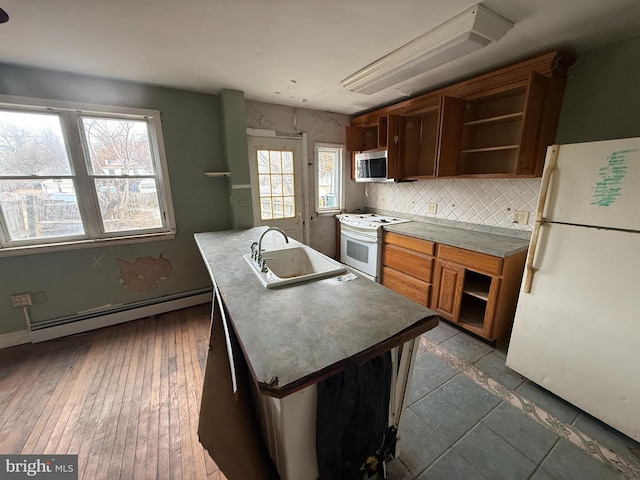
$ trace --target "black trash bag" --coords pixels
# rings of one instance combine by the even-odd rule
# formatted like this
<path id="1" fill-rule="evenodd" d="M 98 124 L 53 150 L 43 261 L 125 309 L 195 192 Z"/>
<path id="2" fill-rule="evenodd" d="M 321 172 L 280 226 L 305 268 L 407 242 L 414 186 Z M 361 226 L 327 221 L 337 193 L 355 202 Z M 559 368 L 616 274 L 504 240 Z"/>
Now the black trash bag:
<path id="1" fill-rule="evenodd" d="M 377 455 L 383 444 L 388 425 L 391 376 L 391 353 L 387 352 L 359 366 L 351 368 L 317 384 L 316 453 L 320 480 L 361 480 L 364 474 L 362 467 L 368 457 Z"/>

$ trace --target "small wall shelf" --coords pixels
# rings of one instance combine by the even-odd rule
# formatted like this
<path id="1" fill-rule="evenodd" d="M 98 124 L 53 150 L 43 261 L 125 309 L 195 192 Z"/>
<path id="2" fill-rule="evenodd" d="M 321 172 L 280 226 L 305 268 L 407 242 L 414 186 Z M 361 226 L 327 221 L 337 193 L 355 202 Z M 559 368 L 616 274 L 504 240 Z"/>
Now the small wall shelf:
<path id="1" fill-rule="evenodd" d="M 231 172 L 204 172 L 204 175 L 208 177 L 229 177 L 231 176 Z"/>

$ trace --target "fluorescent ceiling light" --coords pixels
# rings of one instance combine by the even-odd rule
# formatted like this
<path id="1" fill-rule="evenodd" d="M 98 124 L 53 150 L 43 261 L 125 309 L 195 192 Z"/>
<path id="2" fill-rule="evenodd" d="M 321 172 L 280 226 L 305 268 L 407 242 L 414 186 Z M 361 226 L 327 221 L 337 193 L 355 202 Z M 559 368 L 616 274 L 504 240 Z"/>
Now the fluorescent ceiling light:
<path id="1" fill-rule="evenodd" d="M 478 4 L 432 30 L 378 60 L 341 81 L 341 85 L 346 89 L 355 92 L 369 94 L 377 92 L 477 50 L 501 38 L 513 25 L 512 23 L 483 6 Z"/>

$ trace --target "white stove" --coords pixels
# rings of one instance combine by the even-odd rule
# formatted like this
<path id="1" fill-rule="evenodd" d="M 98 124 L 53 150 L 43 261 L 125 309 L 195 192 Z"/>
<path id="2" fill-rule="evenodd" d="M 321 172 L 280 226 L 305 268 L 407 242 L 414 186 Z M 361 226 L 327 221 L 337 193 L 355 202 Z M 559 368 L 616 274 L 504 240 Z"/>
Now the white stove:
<path id="1" fill-rule="evenodd" d="M 382 235 L 382 227 L 411 221 L 394 217 L 371 213 L 366 214 L 342 214 L 337 216 L 340 222 L 340 261 L 361 272 L 368 278 L 375 281 L 379 281 Z"/>
<path id="2" fill-rule="evenodd" d="M 346 225 L 367 230 L 377 230 L 386 225 L 408 222 L 411 221 L 399 218 L 372 213 L 360 214 L 351 214 L 342 214 L 337 216 L 342 225 Z"/>

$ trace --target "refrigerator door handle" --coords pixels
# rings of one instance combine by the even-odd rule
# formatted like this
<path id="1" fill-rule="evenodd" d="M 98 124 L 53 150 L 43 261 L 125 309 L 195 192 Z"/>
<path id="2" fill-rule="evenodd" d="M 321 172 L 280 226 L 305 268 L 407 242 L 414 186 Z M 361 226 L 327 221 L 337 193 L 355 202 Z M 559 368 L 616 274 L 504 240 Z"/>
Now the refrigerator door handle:
<path id="1" fill-rule="evenodd" d="M 533 277 L 536 271 L 534 267 L 534 263 L 540 229 L 543 222 L 543 215 L 550 183 L 551 175 L 557 164 L 559 145 L 550 145 L 547 150 L 544 169 L 542 179 L 540 192 L 534 225 L 526 260 L 526 272 L 523 290 L 524 293 L 530 293 L 532 287 Z"/>

